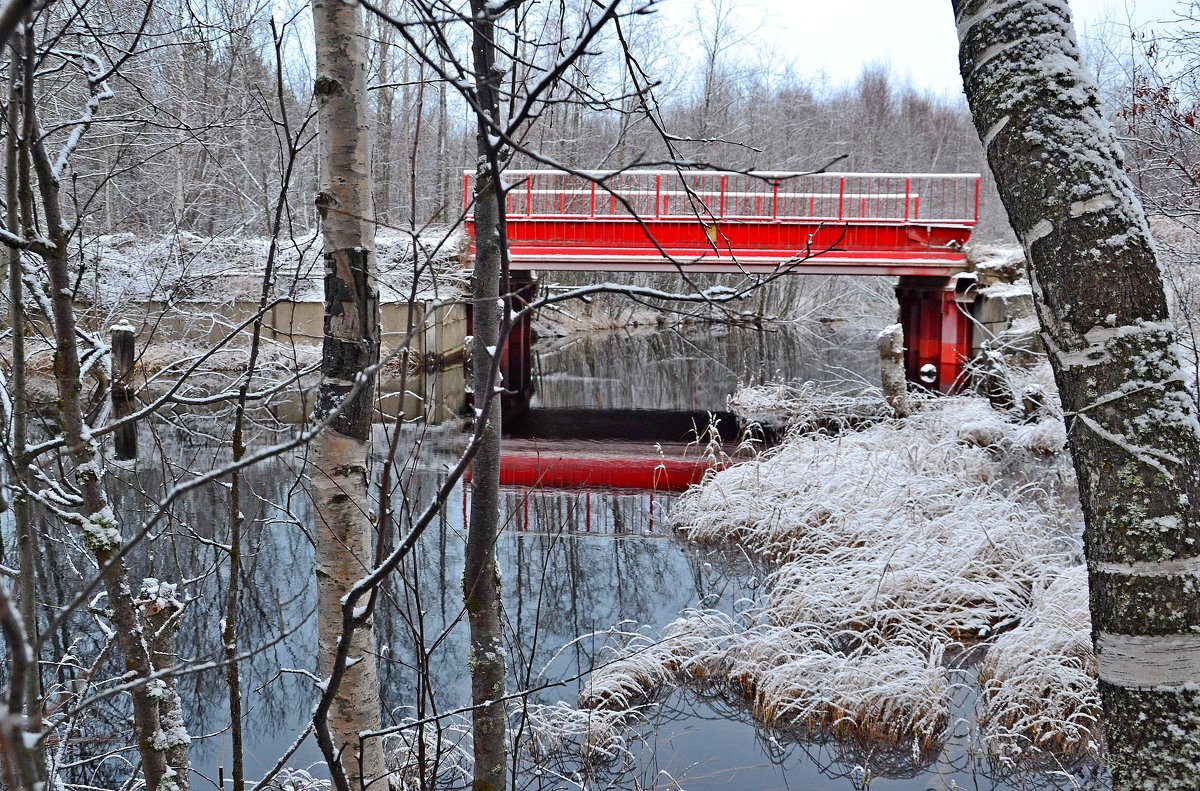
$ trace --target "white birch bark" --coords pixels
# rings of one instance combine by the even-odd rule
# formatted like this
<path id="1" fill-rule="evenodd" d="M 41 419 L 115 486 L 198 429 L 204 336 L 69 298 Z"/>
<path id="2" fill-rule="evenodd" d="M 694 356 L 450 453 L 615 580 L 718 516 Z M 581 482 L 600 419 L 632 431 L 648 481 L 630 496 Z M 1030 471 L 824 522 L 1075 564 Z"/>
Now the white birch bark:
<path id="1" fill-rule="evenodd" d="M 342 601 L 349 588 L 372 567 L 373 527 L 369 514 L 367 465 L 375 380 L 364 372 L 378 360 L 378 308 L 372 252 L 374 233 L 371 198 L 364 25 L 358 4 L 336 0 L 313 0 L 316 55 L 320 173 L 317 204 L 322 220 L 325 266 L 325 322 L 321 380 L 316 397 L 315 418 L 322 421 L 338 409 L 338 415 L 313 443 L 309 468 L 316 519 L 316 572 L 318 588 L 319 674 L 328 679 L 345 625 Z M 358 733 L 379 729 L 381 720 L 373 628 L 369 619 L 352 630 L 345 672 L 336 688 L 328 718 L 328 730 L 350 788 L 363 788 L 383 775 L 384 766 L 378 738 L 359 743 Z"/>
<path id="2" fill-rule="evenodd" d="M 1200 756 L 1200 645 L 1200 597 L 1196 595 L 1200 565 L 1200 431 L 1184 382 L 1161 276 L 1149 232 L 1110 126 L 1102 117 L 1096 87 L 1082 67 L 1066 0 L 954 0 L 965 91 L 1004 205 L 1029 257 L 1037 309 L 1061 394 L 1086 523 L 1085 543 L 1089 573 L 1093 634 L 1115 791 L 1195 789 Z"/>

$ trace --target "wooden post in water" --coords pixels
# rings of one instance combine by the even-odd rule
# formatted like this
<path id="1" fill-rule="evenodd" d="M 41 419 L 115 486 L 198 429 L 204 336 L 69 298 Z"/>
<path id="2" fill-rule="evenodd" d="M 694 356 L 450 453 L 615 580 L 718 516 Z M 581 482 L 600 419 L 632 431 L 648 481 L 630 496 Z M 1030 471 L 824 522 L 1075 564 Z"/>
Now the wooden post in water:
<path id="1" fill-rule="evenodd" d="M 134 392 L 132 384 L 134 361 L 134 328 L 124 320 L 110 328 L 112 353 L 112 378 L 111 391 L 112 417 L 114 421 L 122 419 L 132 413 Z M 119 427 L 114 433 L 115 455 L 116 460 L 135 460 L 137 456 L 136 424 L 132 422 Z"/>
<path id="2" fill-rule="evenodd" d="M 881 331 L 878 337 L 878 347 L 880 356 L 882 388 L 885 399 L 897 418 L 906 418 L 912 413 L 907 396 L 907 379 L 905 370 L 904 341 L 903 328 L 901 324 L 894 324 Z"/>

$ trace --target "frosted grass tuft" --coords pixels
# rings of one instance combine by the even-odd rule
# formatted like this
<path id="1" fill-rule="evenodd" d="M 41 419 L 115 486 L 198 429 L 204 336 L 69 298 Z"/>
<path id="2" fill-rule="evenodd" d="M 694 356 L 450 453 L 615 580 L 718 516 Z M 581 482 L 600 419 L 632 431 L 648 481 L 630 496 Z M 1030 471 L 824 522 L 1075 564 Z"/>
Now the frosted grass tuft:
<path id="1" fill-rule="evenodd" d="M 1030 424 L 1011 422 L 980 398 L 958 397 L 924 401 L 909 419 L 864 421 L 860 431 L 792 432 L 781 446 L 750 461 L 718 472 L 683 496 L 670 513 L 677 534 L 702 546 L 734 550 L 767 567 L 763 597 L 732 616 L 714 611 L 689 611 L 658 634 L 645 630 L 618 641 L 581 692 L 580 705 L 616 712 L 644 703 L 677 686 L 699 686 L 741 697 L 765 725 L 934 749 L 948 730 L 954 658 L 975 644 L 989 647 L 979 673 L 979 724 L 988 750 L 1003 759 L 1042 752 L 1071 756 L 1099 756 L 1098 708 L 1078 513 L 1068 494 L 1073 477 L 1062 451 L 1065 438 L 1056 405 Z M 749 405 L 783 395 L 761 391 L 741 398 Z M 793 420 L 804 411 L 780 407 Z"/>

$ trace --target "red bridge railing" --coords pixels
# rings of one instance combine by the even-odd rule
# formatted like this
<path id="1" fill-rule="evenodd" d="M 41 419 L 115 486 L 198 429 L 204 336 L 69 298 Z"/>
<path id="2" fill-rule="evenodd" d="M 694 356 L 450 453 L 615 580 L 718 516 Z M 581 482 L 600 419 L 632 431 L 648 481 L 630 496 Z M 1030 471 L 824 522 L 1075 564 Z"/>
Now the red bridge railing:
<path id="1" fill-rule="evenodd" d="M 511 170 L 503 173 L 510 262 L 513 268 L 590 271 L 673 271 L 677 266 L 696 272 L 774 272 L 780 265 L 808 273 L 946 276 L 968 269 L 961 251 L 979 217 L 980 178 L 978 174 L 899 174 L 750 172 L 651 170 L 573 174 L 558 170 Z M 469 211 L 474 173 L 465 172 L 463 201 L 467 233 L 475 233 Z"/>
<path id="2" fill-rule="evenodd" d="M 754 172 L 747 174 L 712 171 L 661 171 L 591 172 L 586 177 L 555 170 L 506 170 L 506 214 L 510 218 L 591 219 L 639 217 L 643 219 L 693 218 L 743 221 L 766 220 L 799 220 L 825 222 L 902 223 L 973 226 L 978 222 L 980 178 L 979 174 L 902 174 Z M 473 193 L 473 171 L 464 172 L 464 212 Z"/>

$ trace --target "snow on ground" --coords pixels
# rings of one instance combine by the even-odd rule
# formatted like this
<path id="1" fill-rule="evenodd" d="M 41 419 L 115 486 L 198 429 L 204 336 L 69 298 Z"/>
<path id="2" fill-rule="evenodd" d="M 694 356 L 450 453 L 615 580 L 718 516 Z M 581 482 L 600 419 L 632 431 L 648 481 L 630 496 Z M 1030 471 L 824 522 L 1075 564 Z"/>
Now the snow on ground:
<path id="1" fill-rule="evenodd" d="M 182 233 L 155 238 L 139 238 L 127 233 L 88 238 L 76 248 L 79 318 L 89 346 L 107 351 L 108 328 L 115 322 L 132 322 L 138 331 L 137 369 L 161 389 L 194 364 L 199 374 L 183 394 L 194 395 L 219 391 L 239 379 L 248 364 L 250 333 L 234 331 L 253 316 L 261 295 L 270 243 L 266 238 L 206 237 Z M 317 303 L 315 318 L 291 334 L 264 332 L 256 368 L 262 377 L 282 381 L 295 372 L 310 368 L 319 360 L 324 269 L 319 235 L 280 241 L 271 292 L 274 299 Z M 394 233 L 378 235 L 375 246 L 381 304 L 409 301 L 415 277 L 417 300 L 452 300 L 465 293 L 468 274 L 459 261 L 464 241 L 461 231 L 431 230 L 420 236 L 415 264 L 411 236 Z M 53 403 L 52 361 L 54 339 L 45 333 L 26 340 L 35 401 Z M 281 306 L 281 322 L 291 315 Z M 228 372 L 232 377 L 213 376 Z"/>
<path id="2" fill-rule="evenodd" d="M 975 676 L 955 668 L 972 645 L 991 646 L 978 671 L 979 724 L 991 752 L 1003 759 L 1037 754 L 1098 755 L 1098 711 L 1077 506 L 1070 503 L 1071 479 L 1060 415 L 1052 407 L 1035 423 L 1010 422 L 978 397 L 926 399 L 911 419 L 877 421 L 854 433 L 794 433 L 779 447 L 751 461 L 723 470 L 683 496 L 670 515 L 677 534 L 695 543 L 742 553 L 764 569 L 763 597 L 733 615 L 691 611 L 659 633 L 645 631 L 618 642 L 610 662 L 594 670 L 580 699 L 583 706 L 616 710 L 644 702 L 667 688 L 692 683 L 741 696 L 765 725 L 877 739 L 929 751 L 946 735 L 952 686 Z"/>
<path id="3" fill-rule="evenodd" d="M 1025 254 L 1021 246 L 1013 244 L 983 244 L 969 244 L 965 250 L 969 262 L 984 286 L 994 283 L 1011 283 L 1023 278 L 1026 270 Z"/>
<path id="4" fill-rule="evenodd" d="M 93 237 L 84 241 L 78 252 L 83 269 L 81 296 L 103 305 L 151 302 L 194 302 L 221 303 L 258 300 L 271 241 L 265 238 L 229 237 L 201 237 L 187 232 L 147 240 L 127 233 Z M 294 240 L 282 240 L 278 249 L 272 296 L 300 301 L 322 302 L 324 269 L 320 237 L 310 235 Z M 436 229 L 419 236 L 418 291 L 421 299 L 449 299 L 461 293 L 465 278 L 458 259 L 463 242 L 462 232 Z M 414 265 L 411 236 L 395 233 L 380 233 L 374 241 L 382 302 L 407 301 L 413 282 Z"/>
<path id="5" fill-rule="evenodd" d="M 809 430 L 824 429 L 839 430 L 882 420 L 892 415 L 892 411 L 878 391 L 861 394 L 822 394 L 819 386 L 812 382 L 793 383 L 780 378 L 760 384 L 742 387 L 729 398 L 728 405 L 743 424 L 755 423 L 763 428 L 776 432 L 792 427 L 802 427 Z"/>

